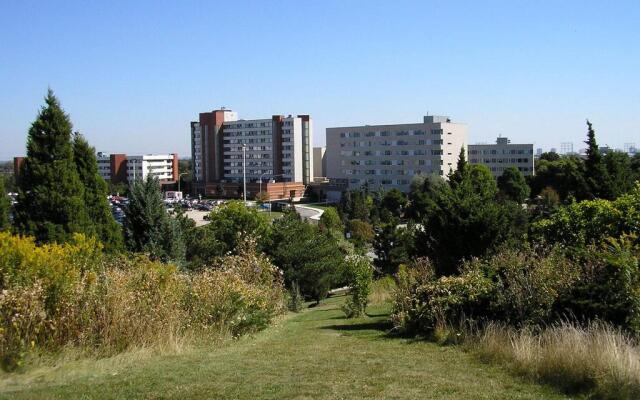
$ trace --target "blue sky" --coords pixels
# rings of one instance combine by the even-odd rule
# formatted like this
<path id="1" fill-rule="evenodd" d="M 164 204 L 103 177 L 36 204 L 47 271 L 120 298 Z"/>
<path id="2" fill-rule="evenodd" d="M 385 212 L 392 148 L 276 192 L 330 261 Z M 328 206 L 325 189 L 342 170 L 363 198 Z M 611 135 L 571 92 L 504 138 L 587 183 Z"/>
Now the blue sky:
<path id="1" fill-rule="evenodd" d="M 239 1 L 167 2 L 163 1 L 41 2 L 3 0 L 0 4 L 0 160 L 23 154 L 27 130 L 35 116 L 48 86 L 53 87 L 78 130 L 100 151 L 129 153 L 174 152 L 189 156 L 189 123 L 201 112 L 224 106 L 237 111 L 242 118 L 268 117 L 273 114 L 311 114 L 315 121 L 315 144 L 324 144 L 324 128 L 334 126 L 419 121 L 425 113 L 449 115 L 456 121 L 469 123 L 470 142 L 491 142 L 499 133 L 515 142 L 535 142 L 538 148 L 560 147 L 560 142 L 571 141 L 578 150 L 586 133 L 585 118 L 593 120 L 600 144 L 622 147 L 625 142 L 640 142 L 640 2 L 636 1 L 534 1 Z"/>

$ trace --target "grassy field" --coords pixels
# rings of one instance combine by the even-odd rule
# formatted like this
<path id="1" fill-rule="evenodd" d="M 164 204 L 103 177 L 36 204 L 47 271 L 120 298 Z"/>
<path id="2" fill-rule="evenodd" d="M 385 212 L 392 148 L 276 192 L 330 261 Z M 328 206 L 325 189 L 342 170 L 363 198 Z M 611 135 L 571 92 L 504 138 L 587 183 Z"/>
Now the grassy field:
<path id="1" fill-rule="evenodd" d="M 269 219 L 269 221 L 273 221 L 282 217 L 285 214 L 282 212 L 276 211 L 272 211 L 270 214 L 268 211 L 264 211 L 263 210 L 262 215 L 266 216 L 267 219 Z"/>
<path id="2" fill-rule="evenodd" d="M 454 347 L 441 347 L 432 343 L 390 337 L 386 336 L 388 306 L 371 307 L 368 311 L 370 316 L 353 320 L 346 320 L 339 308 L 345 297 L 340 296 L 329 299 L 320 306 L 285 318 L 276 325 L 252 337 L 246 337 L 226 344 L 182 351 L 176 354 L 154 355 L 139 351 L 108 359 L 66 362 L 57 367 L 43 367 L 20 374 L 4 375 L 0 381 L 0 398 L 11 399 L 92 399 L 172 398 L 181 399 L 475 399 L 564 399 L 549 388 L 525 382 L 502 369 L 478 362 L 470 355 Z"/>

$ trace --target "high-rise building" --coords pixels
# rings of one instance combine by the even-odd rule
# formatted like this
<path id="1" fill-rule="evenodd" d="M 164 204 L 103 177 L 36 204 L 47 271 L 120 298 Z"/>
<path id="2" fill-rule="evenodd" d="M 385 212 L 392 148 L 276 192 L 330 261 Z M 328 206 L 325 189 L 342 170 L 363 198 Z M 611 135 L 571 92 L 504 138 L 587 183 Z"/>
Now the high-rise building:
<path id="1" fill-rule="evenodd" d="M 246 175 L 247 189 L 247 198 L 253 197 L 261 190 L 265 191 L 271 199 L 280 198 L 301 197 L 304 192 L 304 187 L 313 180 L 313 161 L 311 149 L 313 130 L 312 119 L 307 115 L 290 116 L 278 115 L 265 119 L 241 120 L 235 112 L 225 109 L 210 112 L 200 113 L 198 121 L 191 122 L 191 139 L 194 186 L 199 193 L 231 197 L 239 196 L 243 189 L 243 180 Z"/>
<path id="2" fill-rule="evenodd" d="M 386 125 L 370 125 L 328 128 L 326 132 L 326 174 L 329 179 L 346 183 L 350 189 L 366 184 L 371 188 L 381 187 L 385 189 L 397 188 L 408 192 L 413 175 L 428 174 L 435 174 L 445 177 L 455 168 L 461 148 L 466 152 L 467 138 L 467 124 L 453 123 L 449 117 L 441 116 L 424 116 L 423 122 Z"/>
<path id="3" fill-rule="evenodd" d="M 534 174 L 534 167 L 533 144 L 512 144 L 508 138 L 504 137 L 498 137 L 495 144 L 481 144 L 469 145 L 469 164 L 477 164 L 486 165 L 495 177 L 501 176 L 505 169 L 509 167 L 515 167 L 525 176 Z"/>

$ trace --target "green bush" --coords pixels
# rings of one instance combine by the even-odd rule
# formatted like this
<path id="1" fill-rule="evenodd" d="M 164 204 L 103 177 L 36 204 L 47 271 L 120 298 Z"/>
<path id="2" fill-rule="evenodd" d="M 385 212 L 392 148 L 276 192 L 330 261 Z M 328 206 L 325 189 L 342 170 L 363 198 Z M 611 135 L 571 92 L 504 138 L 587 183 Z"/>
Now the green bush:
<path id="1" fill-rule="evenodd" d="M 352 255 L 347 258 L 346 265 L 346 273 L 350 289 L 350 297 L 342 308 L 348 318 L 359 317 L 365 313 L 371 291 L 373 276 L 373 268 L 368 258 L 364 256 Z"/>
<path id="2" fill-rule="evenodd" d="M 579 278 L 580 274 L 578 266 L 567 258 L 558 248 L 526 247 L 520 250 L 507 248 L 484 260 L 476 259 L 466 263 L 463 267 L 463 271 L 481 271 L 482 275 L 491 280 L 494 290 L 494 294 L 490 300 L 488 309 L 485 316 L 489 319 L 503 321 L 513 326 L 533 325 L 548 322 L 557 317 L 554 313 L 557 299 L 568 292 Z"/>
<path id="3" fill-rule="evenodd" d="M 484 316 L 488 307 L 488 300 L 493 294 L 494 287 L 489 279 L 483 276 L 480 270 L 469 270 L 458 276 L 445 276 L 437 278 L 433 264 L 428 259 L 421 259 L 416 262 L 413 269 L 401 268 L 398 277 L 398 285 L 392 315 L 392 320 L 396 330 L 403 332 L 408 332 L 431 335 L 437 327 L 441 325 L 456 324 L 464 318 L 471 318 L 475 316 Z"/>
<path id="4" fill-rule="evenodd" d="M 519 250 L 506 248 L 485 259 L 474 259 L 462 264 L 460 276 L 437 277 L 431 262 L 420 259 L 411 270 L 403 269 L 398 275 L 398 285 L 393 314 L 393 320 L 398 330 L 430 335 L 440 326 L 457 326 L 462 322 L 483 323 L 490 320 L 501 321 L 514 326 L 543 324 L 557 318 L 557 301 L 572 289 L 579 276 L 579 268 L 565 257 L 559 249 L 542 249 L 526 248 Z"/>
<path id="5" fill-rule="evenodd" d="M 596 319 L 606 321 L 623 328 L 637 335 L 640 334 L 640 248 L 636 235 L 624 235 L 619 238 L 608 238 L 602 246 L 592 246 L 580 256 L 581 273 L 580 280 L 576 282 L 571 291 L 559 301 L 558 308 L 560 312 L 571 314 L 580 321 L 587 321 Z"/>
<path id="6" fill-rule="evenodd" d="M 545 240 L 550 243 L 560 243 L 579 248 L 591 244 L 598 244 L 608 237 L 620 237 L 623 233 L 634 234 L 640 234 L 640 183 L 636 183 L 635 188 L 627 194 L 621 196 L 613 201 L 599 199 L 580 202 L 561 207 L 547 219 L 540 220 L 532 225 L 532 235 L 539 240 Z"/>

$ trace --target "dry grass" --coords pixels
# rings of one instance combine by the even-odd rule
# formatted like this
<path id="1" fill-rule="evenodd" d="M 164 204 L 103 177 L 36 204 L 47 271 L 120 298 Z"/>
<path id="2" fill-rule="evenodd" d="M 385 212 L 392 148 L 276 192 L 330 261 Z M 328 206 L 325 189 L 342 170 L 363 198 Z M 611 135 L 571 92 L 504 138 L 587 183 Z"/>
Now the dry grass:
<path id="1" fill-rule="evenodd" d="M 387 275 L 386 277 L 376 280 L 372 283 L 371 292 L 368 298 L 371 305 L 380 305 L 389 302 L 393 299 L 393 292 L 396 286 L 396 284 L 393 278 Z"/>
<path id="2" fill-rule="evenodd" d="M 55 245 L 37 246 L 29 239 L 6 237 L 17 246 L 0 246 L 0 280 L 5 283 L 0 292 L 0 367 L 9 371 L 28 365 L 40 365 L 40 361 L 50 359 L 111 356 L 132 349 L 154 349 L 160 352 L 177 352 L 186 347 L 259 330 L 267 326 L 275 315 L 283 311 L 284 294 L 281 277 L 276 268 L 250 245 L 238 255 L 221 258 L 217 266 L 194 273 L 181 272 L 174 266 L 162 264 L 144 257 L 104 259 L 97 255 L 97 261 L 88 269 L 83 261 L 86 250 L 78 245 L 61 246 Z M 39 257 L 33 257 L 35 251 Z"/>
<path id="3" fill-rule="evenodd" d="M 594 323 L 585 328 L 579 327 L 569 323 L 564 323 L 548 328 L 539 333 L 535 333 L 530 330 L 517 330 L 496 325 L 490 325 L 468 343 L 486 360 L 505 362 L 516 371 L 533 379 L 556 386 L 568 393 L 586 393 L 598 398 L 611 399 L 633 399 L 640 398 L 640 348 L 635 341 L 620 331 L 602 323 Z"/>

